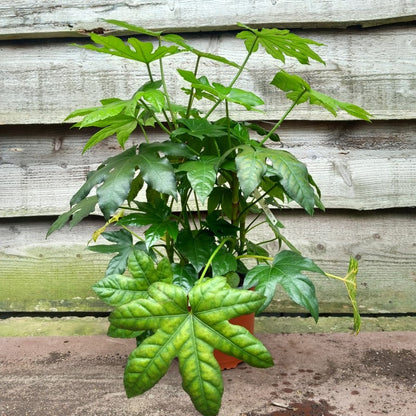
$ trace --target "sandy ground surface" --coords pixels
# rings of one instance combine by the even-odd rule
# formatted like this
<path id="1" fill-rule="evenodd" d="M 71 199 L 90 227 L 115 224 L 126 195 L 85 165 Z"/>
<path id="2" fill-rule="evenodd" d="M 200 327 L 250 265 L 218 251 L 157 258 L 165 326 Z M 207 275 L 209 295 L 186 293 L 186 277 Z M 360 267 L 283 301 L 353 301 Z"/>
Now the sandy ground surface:
<path id="1" fill-rule="evenodd" d="M 375 415 L 416 416 L 416 332 L 392 332 L 388 333 L 363 333 L 356 337 L 348 334 L 259 334 L 260 338 L 270 350 L 275 360 L 275 367 L 268 369 L 258 369 L 242 364 L 236 369 L 223 372 L 225 388 L 220 416 L 370 416 Z M 38 415 L 43 416 L 89 415 L 112 416 L 198 416 L 188 397 L 182 390 L 176 361 L 159 384 L 142 396 L 131 399 L 125 397 L 122 381 L 124 364 L 133 345 L 131 340 L 110 339 L 105 336 L 57 337 L 0 338 L 0 416 Z"/>

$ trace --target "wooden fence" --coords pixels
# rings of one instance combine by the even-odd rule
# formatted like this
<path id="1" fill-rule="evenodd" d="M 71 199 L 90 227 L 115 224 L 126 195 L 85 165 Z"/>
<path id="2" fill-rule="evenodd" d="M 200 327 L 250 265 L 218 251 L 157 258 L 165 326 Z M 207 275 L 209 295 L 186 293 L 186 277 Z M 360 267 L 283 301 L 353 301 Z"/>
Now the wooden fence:
<path id="1" fill-rule="evenodd" d="M 311 257 L 328 272 L 344 275 L 350 255 L 360 259 L 359 304 L 363 314 L 378 322 L 378 330 L 389 319 L 388 329 L 415 327 L 416 301 L 416 72 L 416 5 L 414 1 L 336 1 L 244 0 L 239 2 L 200 0 L 130 1 L 125 4 L 107 0 L 30 2 L 26 0 L 17 0 L 0 8 L 0 319 L 0 335 L 52 333 L 85 333 L 103 330 L 103 322 L 94 318 L 77 318 L 71 315 L 95 315 L 109 311 L 94 295 L 89 286 L 103 275 L 107 258 L 88 251 L 85 246 L 93 231 L 102 225 L 102 219 L 93 216 L 71 231 L 64 229 L 45 240 L 46 232 L 56 216 L 68 209 L 69 199 L 82 183 L 88 171 L 116 150 L 115 140 L 108 140 L 81 157 L 82 148 L 88 138 L 87 133 L 72 129 L 62 121 L 75 108 L 95 106 L 102 97 L 129 97 L 142 79 L 135 65 L 104 54 L 96 54 L 71 46 L 74 41 L 81 43 L 90 31 L 124 34 L 101 19 L 119 19 L 148 28 L 182 32 L 199 47 L 226 54 L 236 61 L 241 61 L 239 42 L 234 35 L 237 21 L 257 27 L 289 28 L 304 36 L 326 44 L 319 51 L 327 66 L 313 64 L 304 68 L 291 62 L 290 71 L 305 76 L 315 89 L 361 106 L 375 116 L 373 124 L 356 121 L 341 113 L 335 120 L 318 108 L 299 107 L 280 132 L 285 147 L 306 163 L 322 191 L 327 213 L 309 217 L 297 209 L 286 209 L 278 215 L 286 227 L 286 234 L 306 255 Z M 351 312 L 343 288 L 335 282 L 319 278 L 314 280 L 321 300 L 321 312 L 330 315 Z M 244 81 L 244 88 L 262 93 L 273 68 L 265 56 L 261 67 L 253 67 Z M 271 314 L 297 314 L 303 312 L 283 296 L 278 295 L 267 311 Z M 272 98 L 262 120 L 275 120 L 286 109 L 277 96 Z M 225 70 L 220 73 L 226 79 L 232 75 Z"/>

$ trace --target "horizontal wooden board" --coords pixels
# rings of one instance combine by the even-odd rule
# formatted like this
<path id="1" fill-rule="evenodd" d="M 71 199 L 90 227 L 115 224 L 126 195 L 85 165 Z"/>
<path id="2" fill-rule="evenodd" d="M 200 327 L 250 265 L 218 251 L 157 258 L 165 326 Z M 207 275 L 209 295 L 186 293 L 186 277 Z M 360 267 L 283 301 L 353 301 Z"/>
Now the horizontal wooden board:
<path id="1" fill-rule="evenodd" d="M 276 25 L 287 27 L 345 27 L 353 25 L 369 26 L 414 20 L 416 16 L 416 5 L 410 0 L 397 0 L 393 6 L 389 0 L 371 0 L 364 2 L 358 0 L 344 1 L 334 1 L 322 0 L 305 2 L 285 0 L 242 0 L 238 1 L 214 0 L 167 0 L 163 1 L 153 0 L 148 1 L 132 0 L 126 3 L 119 3 L 109 0 L 97 0 L 86 2 L 81 0 L 37 2 L 26 0 L 16 0 L 12 3 L 6 3 L 0 7 L 0 39 L 9 38 L 29 38 L 71 36 L 79 36 L 90 30 L 111 30 L 115 28 L 105 23 L 102 19 L 111 19 L 128 20 L 133 24 L 157 30 L 192 31 L 227 30 L 235 28 L 235 22 L 241 22 L 255 26 Z"/>
<path id="2" fill-rule="evenodd" d="M 316 324 L 313 318 L 291 317 L 267 317 L 261 316 L 256 318 L 255 325 L 255 332 L 262 333 L 329 333 L 352 332 L 352 317 L 321 317 Z M 414 331 L 416 327 L 416 317 L 411 316 L 395 317 L 363 317 L 362 321 L 361 332 L 405 331 Z"/>
<path id="3" fill-rule="evenodd" d="M 358 287 L 360 309 L 366 313 L 416 313 L 416 243 L 414 237 L 416 233 L 415 210 L 410 210 L 369 212 L 334 211 L 309 217 L 296 211 L 281 211 L 278 216 L 285 226 L 284 234 L 307 256 L 311 258 L 328 273 L 344 276 L 348 266 L 349 257 L 353 256 L 360 260 L 359 282 Z M 93 231 L 102 225 L 101 221 L 92 218 L 70 232 L 66 229 L 52 235 L 48 240 L 43 239 L 52 221 L 40 220 L 36 222 L 29 220 L 1 221 L 0 226 L 1 243 L 0 250 L 0 312 L 18 312 L 109 311 L 108 307 L 98 300 L 89 287 L 103 276 L 107 258 L 86 250 L 85 244 L 91 237 Z M 311 276 L 316 285 L 322 313 L 351 313 L 348 299 L 342 283 L 319 276 Z M 277 313 L 299 313 L 304 311 L 291 302 L 280 290 L 267 311 Z M 259 242 L 271 238 L 270 231 L 259 226 L 251 238 Z M 268 246 L 272 254 L 278 249 L 274 243 Z"/>
<path id="4" fill-rule="evenodd" d="M 68 336 L 106 335 L 108 326 L 108 319 L 104 317 L 54 317 L 12 317 L 5 319 L 0 319 L 0 337 Z M 314 318 L 292 317 L 279 317 L 261 316 L 255 318 L 255 333 L 330 333 L 351 332 L 352 317 L 321 317 L 316 325 Z M 362 332 L 401 331 L 413 331 L 416 327 L 416 317 L 409 316 L 401 317 L 362 317 Z"/>
<path id="5" fill-rule="evenodd" d="M 125 62 L 119 58 L 85 50 L 69 45 L 67 41 L 50 40 L 35 42 L 2 42 L 0 49 L 2 64 L 0 68 L 0 124 L 42 124 L 61 123 L 70 112 L 77 108 L 95 106 L 100 99 L 110 97 L 129 98 L 147 79 L 145 68 L 139 69 L 135 61 Z M 301 31 L 301 35 L 326 44 L 319 51 L 327 65 L 314 63 L 304 67 L 290 59 L 285 67 L 289 72 L 301 75 L 309 81 L 313 88 L 343 101 L 352 102 L 363 107 L 379 119 L 416 119 L 416 89 L 415 66 L 409 57 L 414 55 L 413 40 L 416 34 L 416 27 L 400 26 L 364 30 L 332 31 Z M 248 112 L 237 106 L 231 106 L 231 115 L 238 119 L 278 119 L 289 107 L 288 101 L 269 84 L 278 69 L 275 62 L 261 51 L 236 86 L 253 92 L 261 96 L 265 101 L 264 113 Z M 223 55 L 239 63 L 243 62 L 246 52 L 244 44 L 231 33 L 190 35 L 190 42 L 200 49 Z M 174 91 L 173 100 L 179 103 L 185 103 L 186 99 L 180 88 L 184 84 L 175 70 L 178 66 L 185 69 L 193 69 L 194 63 L 185 53 L 169 58 L 165 65 L 168 87 Z M 235 76 L 235 68 L 226 68 L 221 64 L 203 61 L 199 68 L 199 75 L 207 75 L 210 80 L 227 84 Z M 291 115 L 291 119 L 332 120 L 333 116 L 320 107 L 301 104 Z M 349 115 L 341 112 L 337 119 L 352 119 Z M 206 109 L 210 107 L 206 102 L 201 108 Z"/>
<path id="6" fill-rule="evenodd" d="M 108 319 L 104 317 L 67 317 L 57 318 L 33 317 L 12 317 L 4 319 L 0 319 L 0 337 L 18 337 L 41 336 L 74 336 L 97 335 L 106 335 L 108 326 Z"/>
<path id="7" fill-rule="evenodd" d="M 371 124 L 362 122 L 311 123 L 288 122 L 279 131 L 284 149 L 291 151 L 305 163 L 321 189 L 324 203 L 329 208 L 373 209 L 416 206 L 416 121 L 403 122 L 376 122 Z M 88 139 L 87 132 L 57 126 L 28 128 L 20 127 L 0 126 L 0 217 L 11 217 L 57 215 L 69 209 L 69 200 L 82 184 L 88 171 L 97 167 L 100 162 L 115 154 L 119 147 L 115 139 L 109 139 L 81 156 L 82 148 Z M 156 130 L 150 137 L 154 140 L 165 140 Z M 135 135 L 131 143 L 137 143 L 139 139 Z"/>

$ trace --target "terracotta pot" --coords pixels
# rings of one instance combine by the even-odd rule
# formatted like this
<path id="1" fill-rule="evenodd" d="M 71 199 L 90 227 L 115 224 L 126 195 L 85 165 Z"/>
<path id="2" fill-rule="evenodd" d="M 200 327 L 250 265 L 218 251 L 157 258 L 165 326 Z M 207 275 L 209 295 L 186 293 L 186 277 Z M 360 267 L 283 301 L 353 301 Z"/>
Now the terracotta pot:
<path id="1" fill-rule="evenodd" d="M 228 355 L 218 350 L 214 350 L 214 355 L 218 362 L 221 368 L 221 370 L 232 369 L 242 362 L 242 361 L 237 358 Z M 250 333 L 254 333 L 254 313 L 245 315 L 230 319 L 231 324 L 239 325 L 244 327 L 250 331 Z"/>

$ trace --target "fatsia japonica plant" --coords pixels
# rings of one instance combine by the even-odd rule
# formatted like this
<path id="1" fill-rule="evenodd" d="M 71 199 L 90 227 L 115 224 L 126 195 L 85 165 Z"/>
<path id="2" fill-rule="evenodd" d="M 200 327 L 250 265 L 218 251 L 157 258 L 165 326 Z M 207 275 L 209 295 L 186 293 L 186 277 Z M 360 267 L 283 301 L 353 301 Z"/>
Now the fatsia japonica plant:
<path id="1" fill-rule="evenodd" d="M 294 202 L 312 216 L 315 209 L 324 210 L 319 189 L 304 164 L 292 154 L 276 145 L 279 141 L 278 128 L 298 104 L 306 103 L 323 107 L 335 116 L 340 109 L 368 122 L 370 115 L 358 106 L 337 100 L 315 90 L 301 77 L 287 72 L 281 67 L 288 58 L 306 65 L 312 60 L 325 63 L 313 49 L 321 44 L 284 30 L 270 29 L 259 30 L 240 24 L 241 30 L 237 35 L 247 55 L 241 64 L 227 58 L 197 49 L 179 35 L 151 31 L 119 21 L 107 21 L 139 35 L 129 39 L 91 34 L 92 44 L 78 46 L 100 53 L 108 54 L 140 63 L 148 79 L 128 99 L 104 98 L 99 106 L 74 111 L 67 118 L 80 118 L 75 127 L 95 127 L 95 132 L 85 145 L 84 152 L 103 140 L 115 136 L 120 146 L 120 151 L 89 173 L 85 182 L 70 201 L 70 209 L 53 223 L 48 234 L 68 224 L 72 227 L 99 208 L 106 222 L 92 237 L 95 242 L 100 236 L 112 244 L 89 245 L 97 253 L 113 253 L 104 278 L 92 287 L 98 296 L 114 308 L 110 316 L 109 336 L 137 338 L 137 347 L 130 355 L 125 371 L 125 389 L 129 397 L 143 393 L 156 384 L 167 371 L 173 359 L 178 357 L 184 387 L 199 412 L 205 416 L 216 415 L 220 409 L 223 386 L 220 368 L 213 354 L 214 348 L 254 366 L 267 367 L 274 365 L 272 358 L 262 343 L 245 328 L 229 323 L 230 318 L 265 310 L 280 287 L 292 300 L 306 309 L 317 321 L 319 312 L 314 285 L 305 271 L 340 280 L 346 287 L 354 310 L 354 331 L 359 332 L 360 318 L 356 301 L 357 262 L 352 258 L 345 278 L 326 273 L 310 259 L 303 256 L 282 233 L 283 226 L 275 216 L 275 209 Z M 256 94 L 241 88 L 239 81 L 259 49 L 275 58 L 277 72 L 271 75 L 268 96 L 284 91 L 279 97 L 287 100 L 287 110 L 270 129 L 264 124 L 231 118 L 232 109 L 237 108 L 252 114 L 266 103 Z M 199 73 L 203 61 L 230 68 L 235 73 L 231 81 L 213 80 Z M 270 234 L 260 241 L 252 233 L 260 223 L 267 223 Z M 189 62 L 193 56 L 194 68 L 175 68 L 175 62 Z M 267 242 L 278 241 L 279 252 L 269 254 Z M 178 54 L 187 54 L 186 60 L 178 61 Z M 129 145 L 133 138 L 139 144 Z"/>

